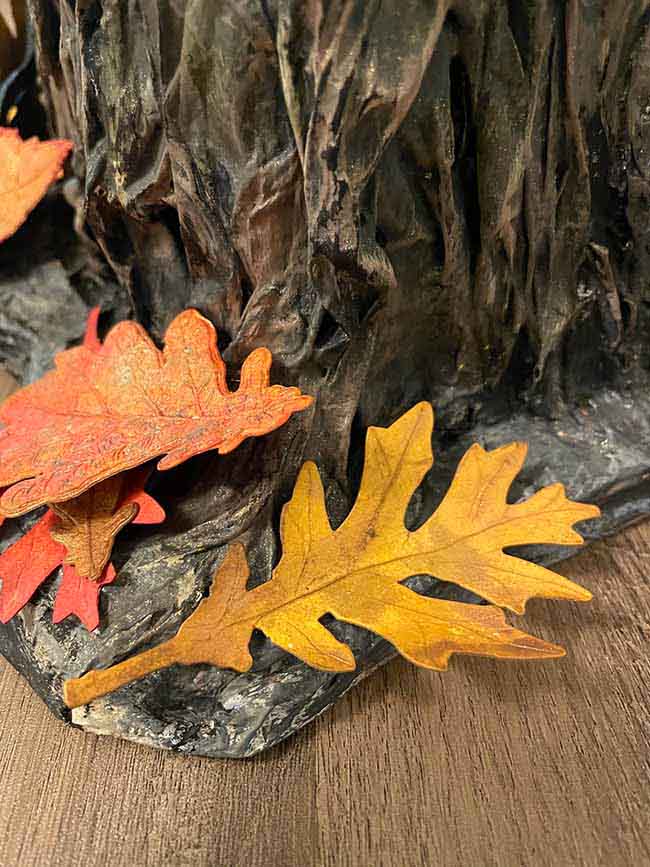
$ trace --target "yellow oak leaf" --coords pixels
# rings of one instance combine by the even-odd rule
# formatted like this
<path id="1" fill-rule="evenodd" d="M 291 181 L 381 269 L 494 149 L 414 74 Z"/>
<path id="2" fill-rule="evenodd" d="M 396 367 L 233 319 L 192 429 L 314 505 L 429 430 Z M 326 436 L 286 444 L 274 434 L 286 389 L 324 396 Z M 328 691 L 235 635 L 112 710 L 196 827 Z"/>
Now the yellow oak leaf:
<path id="1" fill-rule="evenodd" d="M 354 654 L 319 621 L 326 614 L 371 630 L 389 641 L 403 656 L 423 667 L 445 669 L 450 655 L 457 652 L 512 658 L 561 657 L 562 649 L 508 626 L 499 608 L 427 598 L 400 583 L 410 576 L 423 573 L 462 585 L 487 600 L 520 613 L 531 596 L 588 601 L 591 593 L 545 568 L 505 553 L 503 548 L 530 543 L 578 545 L 583 541 L 572 525 L 600 514 L 596 506 L 568 501 L 561 485 L 548 486 L 524 502 L 509 505 L 506 498 L 510 485 L 523 464 L 527 447 L 519 442 L 488 452 L 476 444 L 466 453 L 438 510 L 416 530 L 410 532 L 403 521 L 411 497 L 432 464 L 431 439 L 433 416 L 430 405 L 420 403 L 387 429 L 368 429 L 364 470 L 357 500 L 345 521 L 333 531 L 328 518 L 321 479 L 313 462 L 304 465 L 281 521 L 282 557 L 270 581 L 247 592 L 248 567 L 242 546 L 233 545 L 216 575 L 212 591 L 171 640 L 103 671 L 94 671 L 65 684 L 65 701 L 73 708 L 159 668 L 176 663 L 208 663 L 245 672 L 253 664 L 248 648 L 253 629 L 263 631 L 272 641 L 315 668 L 344 672 L 355 668 Z"/>

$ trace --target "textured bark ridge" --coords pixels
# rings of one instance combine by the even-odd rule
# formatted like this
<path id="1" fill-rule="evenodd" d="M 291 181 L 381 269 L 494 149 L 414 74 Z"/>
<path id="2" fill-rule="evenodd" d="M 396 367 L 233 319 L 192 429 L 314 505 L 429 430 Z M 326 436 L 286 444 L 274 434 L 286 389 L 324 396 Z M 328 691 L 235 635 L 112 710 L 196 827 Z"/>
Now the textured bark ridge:
<path id="1" fill-rule="evenodd" d="M 316 396 L 314 407 L 271 436 L 220 459 L 207 454 L 160 478 L 155 494 L 171 517 L 160 530 L 129 530 L 116 550 L 117 583 L 104 591 L 104 630 L 89 637 L 71 621 L 52 627 L 47 614 L 52 587 L 0 634 L 0 647 L 59 714 L 61 677 L 105 665 L 169 637 L 198 602 L 228 541 L 243 540 L 257 581 L 268 579 L 277 554 L 277 518 L 303 460 L 315 459 L 321 468 L 334 524 L 345 515 L 358 481 L 363 429 L 369 424 L 387 424 L 421 398 L 437 407 L 437 465 L 412 505 L 413 521 L 430 511 L 462 450 L 473 438 L 491 446 L 518 438 L 530 441 L 530 458 L 522 489 L 562 478 L 574 498 L 599 501 L 606 511 L 594 534 L 602 534 L 649 511 L 650 400 L 647 396 L 650 280 L 650 1 L 468 0 L 216 2 L 212 0 L 30 0 L 44 97 L 55 134 L 75 140 L 74 174 L 66 187 L 83 255 L 51 246 L 51 260 L 34 265 L 64 287 L 52 294 L 35 270 L 19 278 L 28 295 L 18 299 L 7 253 L 1 284 L 1 354 L 28 380 L 51 351 L 80 332 L 83 318 L 52 315 L 64 292 L 79 306 L 100 301 L 113 319 L 130 312 L 159 337 L 175 313 L 195 305 L 216 324 L 233 371 L 256 345 L 269 346 L 277 363 L 277 379 Z M 165 670 L 73 714 L 76 724 L 161 746 L 208 755 L 248 755 L 271 745 L 306 723 L 392 651 L 386 644 L 355 628 L 335 624 L 362 663 L 354 675 L 317 673 L 258 639 L 254 672 L 243 676 L 203 666 Z M 25 335 L 25 305 L 29 300 L 45 328 Z"/>

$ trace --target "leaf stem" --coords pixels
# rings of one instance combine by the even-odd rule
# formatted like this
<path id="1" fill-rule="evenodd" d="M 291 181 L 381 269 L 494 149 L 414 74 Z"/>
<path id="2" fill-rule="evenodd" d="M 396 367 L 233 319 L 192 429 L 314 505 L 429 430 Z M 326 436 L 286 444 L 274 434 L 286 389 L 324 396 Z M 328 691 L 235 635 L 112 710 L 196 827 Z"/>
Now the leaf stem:
<path id="1" fill-rule="evenodd" d="M 64 684 L 64 699 L 67 706 L 73 708 L 87 704 L 121 687 L 152 673 L 181 661 L 176 639 L 173 638 L 166 642 L 136 655 L 106 669 L 92 670 L 80 678 L 67 680 Z"/>

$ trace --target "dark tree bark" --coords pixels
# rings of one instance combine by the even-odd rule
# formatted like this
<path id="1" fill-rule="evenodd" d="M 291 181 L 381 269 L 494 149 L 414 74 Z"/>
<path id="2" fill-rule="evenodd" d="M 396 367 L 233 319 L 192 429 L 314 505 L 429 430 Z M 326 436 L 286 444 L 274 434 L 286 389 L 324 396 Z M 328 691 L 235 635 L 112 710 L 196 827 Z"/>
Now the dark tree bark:
<path id="1" fill-rule="evenodd" d="M 348 426 L 358 406 L 364 422 L 388 410 L 393 415 L 422 395 L 459 417 L 466 416 L 471 396 L 502 383 L 510 370 L 517 385 L 554 413 L 582 382 L 566 361 L 578 346 L 583 375 L 602 385 L 601 367 L 633 353 L 634 336 L 643 333 L 648 270 L 647 188 L 650 165 L 650 65 L 647 2 L 433 2 L 191 2 L 58 2 L 33 0 L 43 77 L 57 134 L 73 137 L 88 222 L 142 320 L 160 334 L 170 317 L 189 303 L 201 306 L 228 336 L 233 362 L 258 343 L 267 343 L 286 372 L 319 385 L 341 366 L 354 368 L 355 393 L 344 402 Z M 359 337 L 364 363 L 352 358 Z"/>
<path id="2" fill-rule="evenodd" d="M 342 519 L 353 495 L 365 426 L 388 423 L 421 398 L 437 407 L 440 469 L 414 506 L 414 521 L 430 507 L 468 437 L 498 443 L 516 436 L 531 441 L 533 455 L 524 484 L 562 477 L 574 495 L 598 499 L 608 508 L 598 534 L 648 511 L 647 471 L 650 459 L 647 388 L 650 281 L 650 2 L 646 0 L 400 0 L 236 0 L 30 0 L 44 97 L 55 133 L 75 140 L 74 173 L 79 180 L 78 216 L 110 267 L 114 280 L 77 278 L 76 289 L 87 302 L 99 299 L 119 317 L 130 311 L 160 339 L 169 320 L 186 306 L 196 306 L 216 324 L 232 372 L 256 345 L 272 349 L 278 380 L 299 385 L 317 398 L 313 412 L 296 417 L 285 429 L 224 459 L 204 456 L 159 483 L 171 513 L 166 537 L 134 542 L 124 553 L 126 575 L 159 556 L 194 558 L 184 596 L 169 575 L 150 571 L 178 594 L 162 601 L 139 574 L 143 596 L 111 595 L 107 636 L 60 668 L 77 672 L 165 638 L 193 605 L 225 543 L 243 537 L 259 580 L 268 578 L 277 552 L 275 522 L 304 459 L 318 460 L 334 521 Z M 355 679 L 313 673 L 265 647 L 254 680 L 235 679 L 250 705 L 208 743 L 182 726 L 215 713 L 206 695 L 235 689 L 232 674 L 166 672 L 119 694 L 124 722 L 111 720 L 105 704 L 77 716 L 77 721 L 97 730 L 130 731 L 155 743 L 215 754 L 248 754 L 281 738 L 326 706 Z M 272 723 L 254 722 L 250 703 L 263 693 L 270 708 L 290 699 L 272 693 L 267 672 L 290 672 L 297 700 Z M 388 655 L 387 645 L 341 626 L 356 638 L 364 670 Z M 179 695 L 176 712 L 161 697 L 165 685 Z M 176 742 L 160 732 L 173 722 Z"/>

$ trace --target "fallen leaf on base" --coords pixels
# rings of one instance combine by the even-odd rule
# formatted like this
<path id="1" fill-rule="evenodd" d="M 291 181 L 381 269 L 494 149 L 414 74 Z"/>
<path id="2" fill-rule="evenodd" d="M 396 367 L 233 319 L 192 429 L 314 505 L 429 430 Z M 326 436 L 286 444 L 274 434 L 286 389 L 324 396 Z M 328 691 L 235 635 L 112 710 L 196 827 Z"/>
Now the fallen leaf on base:
<path id="1" fill-rule="evenodd" d="M 57 592 L 52 621 L 56 623 L 74 613 L 90 631 L 99 625 L 98 599 L 101 587 L 115 580 L 115 571 L 108 561 L 114 543 L 113 516 L 128 512 L 134 524 L 157 524 L 165 520 L 164 509 L 143 489 L 150 472 L 147 467 L 111 479 L 73 501 L 57 505 L 58 513 L 52 508 L 23 536 L 0 555 L 0 622 L 6 623 L 22 609 L 40 586 L 60 565 L 64 564 L 62 580 Z M 64 514 L 66 523 L 62 532 L 60 514 Z M 92 573 L 96 578 L 87 577 L 84 572 Z"/>
<path id="2" fill-rule="evenodd" d="M 14 518 L 41 505 L 72 499 L 105 479 L 164 454 L 157 467 L 162 470 L 176 466 L 192 456 L 216 448 L 222 455 L 236 448 L 245 438 L 264 435 L 285 423 L 293 413 L 309 407 L 313 400 L 295 387 L 270 386 L 271 353 L 265 348 L 255 349 L 242 365 L 239 389 L 231 392 L 227 385 L 225 366 L 218 351 L 214 327 L 193 308 L 178 315 L 167 329 L 164 351 L 159 351 L 141 326 L 133 321 L 118 323 L 100 345 L 87 336 L 85 344 L 57 354 L 55 369 L 36 382 L 12 394 L 0 408 L 0 419 L 6 427 L 0 433 L 0 487 L 6 488 L 0 499 L 0 513 Z"/>
<path id="3" fill-rule="evenodd" d="M 66 554 L 63 563 L 74 566 L 78 577 L 99 580 L 110 557 L 115 537 L 124 527 L 134 519 L 139 508 L 135 502 L 122 502 L 122 476 L 116 476 L 102 482 L 72 500 L 57 504 L 52 504 L 51 508 L 58 520 L 50 531 L 51 537 L 65 546 Z"/>
<path id="4" fill-rule="evenodd" d="M 109 563 L 105 568 L 99 580 L 92 581 L 82 577 L 78 574 L 74 566 L 64 564 L 61 583 L 58 589 L 53 610 L 52 619 L 53 623 L 58 623 L 72 615 L 76 616 L 89 632 L 99 627 L 99 595 L 102 587 L 113 582 L 116 577 L 115 568 Z"/>
<path id="5" fill-rule="evenodd" d="M 35 592 L 46 579 L 62 562 L 65 555 L 65 548 L 51 537 L 50 531 L 56 520 L 54 513 L 48 510 L 42 518 L 24 535 L 0 555 L 0 577 L 2 581 L 0 592 L 0 622 L 6 623 L 27 604 Z"/>
<path id="6" fill-rule="evenodd" d="M 15 233 L 24 222 L 29 214 L 45 195 L 49 186 L 63 174 L 62 166 L 73 146 L 72 142 L 65 140 L 40 141 L 34 137 L 23 141 L 17 129 L 4 127 L 0 127 L 0 243 Z"/>
<path id="7" fill-rule="evenodd" d="M 102 343 L 98 336 L 98 324 L 101 311 L 100 307 L 95 307 L 90 310 L 88 317 L 82 345 L 91 351 L 97 352 L 101 350 Z"/>
<path id="8" fill-rule="evenodd" d="M 426 668 L 444 669 L 452 652 L 507 658 L 546 658 L 564 655 L 562 649 L 509 626 L 499 608 L 427 598 L 401 584 L 411 575 L 426 574 L 459 584 L 487 600 L 519 612 L 532 596 L 586 601 L 592 597 L 588 591 L 545 568 L 503 552 L 503 548 L 530 543 L 580 545 L 584 540 L 572 527 L 575 523 L 599 515 L 598 507 L 568 501 L 560 484 L 546 487 L 525 502 L 507 504 L 508 491 L 525 458 L 526 445 L 516 443 L 488 452 L 476 444 L 466 453 L 438 510 L 414 532 L 406 529 L 404 520 L 409 501 L 432 463 L 431 442 L 433 415 L 429 404 L 419 404 L 390 427 L 368 429 L 364 470 L 358 497 L 347 519 L 334 531 L 329 524 L 321 479 L 314 463 L 305 464 L 281 519 L 282 557 L 271 580 L 247 592 L 248 568 L 242 545 L 232 545 L 215 577 L 211 591 L 171 640 L 104 670 L 94 671 L 64 684 L 65 702 L 71 707 L 79 706 L 151 672 L 170 665 L 203 663 L 247 672 L 253 662 L 248 647 L 254 628 L 263 631 L 273 642 L 313 667 L 330 671 L 349 671 L 355 668 L 354 654 L 319 621 L 326 613 L 379 634 L 411 661 Z"/>

